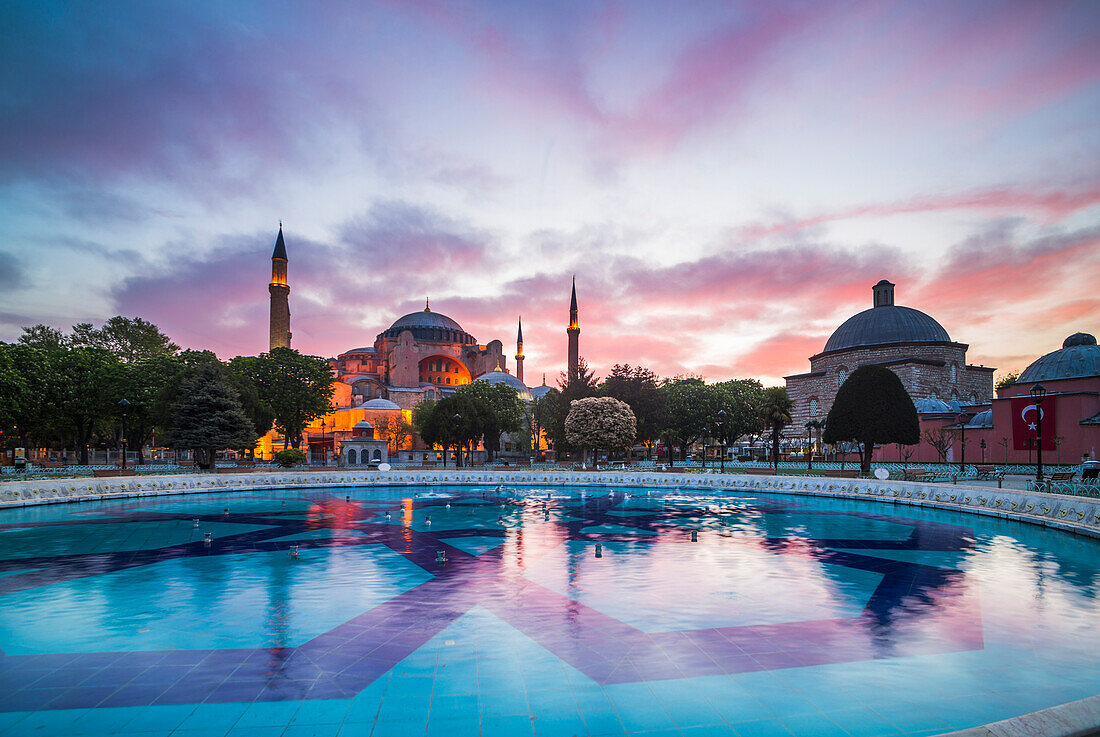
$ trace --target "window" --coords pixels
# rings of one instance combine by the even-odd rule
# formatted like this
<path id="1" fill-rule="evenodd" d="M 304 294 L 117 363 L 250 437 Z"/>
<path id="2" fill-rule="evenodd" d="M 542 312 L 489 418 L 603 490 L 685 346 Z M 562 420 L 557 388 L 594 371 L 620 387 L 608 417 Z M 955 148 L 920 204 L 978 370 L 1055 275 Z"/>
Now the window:
<path id="1" fill-rule="evenodd" d="M 451 383 L 451 379 L 452 378 L 448 377 L 446 379 L 446 384 L 450 385 Z"/>
<path id="2" fill-rule="evenodd" d="M 817 398 L 811 398 L 809 401 L 809 412 L 811 416 L 816 416 L 818 412 L 818 402 Z"/>
<path id="3" fill-rule="evenodd" d="M 950 373 L 952 383 L 957 383 L 957 366 L 952 363 Z"/>
<path id="4" fill-rule="evenodd" d="M 952 392 L 951 398 L 952 397 L 952 402 L 958 402 L 959 397 L 958 396 L 957 392 Z"/>
<path id="5" fill-rule="evenodd" d="M 356 465 L 357 461 L 357 455 L 356 450 L 352 449 L 348 451 L 348 465 Z"/>
<path id="6" fill-rule="evenodd" d="M 842 385 L 846 380 L 848 370 L 844 367 L 839 368 L 837 373 L 838 377 L 838 384 Z"/>

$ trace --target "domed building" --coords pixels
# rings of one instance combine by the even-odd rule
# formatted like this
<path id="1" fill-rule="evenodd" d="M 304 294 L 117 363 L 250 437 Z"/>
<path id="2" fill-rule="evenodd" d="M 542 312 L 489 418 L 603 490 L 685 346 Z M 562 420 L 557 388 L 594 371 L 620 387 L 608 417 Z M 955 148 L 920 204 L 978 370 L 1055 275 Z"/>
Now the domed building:
<path id="1" fill-rule="evenodd" d="M 992 401 L 994 368 L 966 364 L 967 344 L 953 341 L 947 332 L 934 318 L 919 310 L 894 304 L 894 285 L 885 279 L 873 286 L 873 306 L 849 318 L 835 330 L 820 353 L 810 357 L 810 372 L 785 377 L 788 393 L 793 401 L 792 426 L 798 428 L 815 419 L 822 420 L 827 416 L 838 389 L 852 371 L 862 365 L 875 364 L 887 367 L 898 375 L 914 402 L 925 399 L 938 400 L 936 404 L 956 409 L 961 405 L 980 405 Z"/>
<path id="2" fill-rule="evenodd" d="M 991 426 L 974 436 L 974 443 L 986 442 L 987 447 L 998 448 L 993 460 L 1018 463 L 1032 463 L 1036 461 L 1035 403 L 1031 390 L 1039 383 L 1046 390 L 1041 405 L 1043 421 L 1042 438 L 1044 464 L 1078 463 L 1083 457 L 1095 458 L 1100 441 L 1100 347 L 1092 334 L 1078 332 L 1066 338 L 1059 349 L 1039 357 L 1022 372 L 1015 383 L 999 389 L 991 407 Z"/>

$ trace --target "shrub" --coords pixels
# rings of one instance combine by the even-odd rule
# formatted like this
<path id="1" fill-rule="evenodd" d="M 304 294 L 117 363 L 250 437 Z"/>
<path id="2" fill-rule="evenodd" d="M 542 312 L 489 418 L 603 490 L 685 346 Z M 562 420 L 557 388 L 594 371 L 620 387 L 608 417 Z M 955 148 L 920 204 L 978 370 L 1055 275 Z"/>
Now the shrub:
<path id="1" fill-rule="evenodd" d="M 305 463 L 306 459 L 306 453 L 300 449 L 291 448 L 276 452 L 273 456 L 274 461 L 279 467 L 287 468 Z"/>

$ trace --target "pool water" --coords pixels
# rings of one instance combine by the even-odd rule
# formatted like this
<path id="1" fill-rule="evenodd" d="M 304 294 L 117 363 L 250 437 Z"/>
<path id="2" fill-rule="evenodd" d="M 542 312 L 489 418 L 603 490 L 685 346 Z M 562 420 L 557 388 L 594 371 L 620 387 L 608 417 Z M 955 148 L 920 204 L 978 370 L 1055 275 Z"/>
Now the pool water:
<path id="1" fill-rule="evenodd" d="M 172 496 L 132 501 L 41 506 L 0 511 L 0 735 L 392 736 L 757 735 L 864 737 L 932 735 L 994 721 L 1100 693 L 1100 668 L 1096 663 L 1100 541 L 999 519 L 869 502 L 744 493 L 698 494 L 640 489 L 496 487 L 405 487 Z"/>

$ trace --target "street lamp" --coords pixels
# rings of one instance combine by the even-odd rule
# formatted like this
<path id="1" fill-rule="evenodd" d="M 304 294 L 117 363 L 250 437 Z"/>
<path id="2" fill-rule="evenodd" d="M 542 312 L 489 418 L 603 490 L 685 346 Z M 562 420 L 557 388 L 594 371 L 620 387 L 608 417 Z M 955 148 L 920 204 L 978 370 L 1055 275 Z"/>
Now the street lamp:
<path id="1" fill-rule="evenodd" d="M 980 446 L 982 453 L 982 463 L 985 464 L 985 451 L 987 446 L 986 441 L 983 437 L 980 442 Z"/>
<path id="2" fill-rule="evenodd" d="M 1036 427 L 1037 464 L 1036 479 L 1036 483 L 1042 483 L 1043 479 L 1042 462 L 1042 428 L 1043 412 L 1041 406 L 1046 395 L 1047 391 L 1042 384 L 1036 383 L 1029 391 L 1035 406 L 1037 419 Z"/>
<path id="3" fill-rule="evenodd" d="M 463 467 L 462 460 L 462 446 L 456 442 L 456 467 L 459 468 Z M 455 434 L 457 439 L 458 424 L 461 422 L 462 418 L 459 413 L 455 413 L 452 418 L 455 423 Z"/>
<path id="4" fill-rule="evenodd" d="M 805 424 L 805 429 L 807 430 L 808 448 L 807 458 L 808 462 L 807 470 L 812 470 L 813 443 L 812 432 L 815 423 L 812 419 Z"/>
<path id="5" fill-rule="evenodd" d="M 721 444 L 722 454 L 720 464 L 720 473 L 724 473 L 724 462 L 726 455 L 726 436 L 725 431 L 726 413 L 724 409 L 718 411 L 718 417 L 719 439 Z"/>
<path id="6" fill-rule="evenodd" d="M 118 403 L 122 418 L 122 423 L 120 443 L 122 448 L 122 461 L 121 468 L 124 473 L 126 467 L 126 452 L 127 448 L 126 435 L 126 418 L 130 403 L 127 399 L 123 398 Z"/>
<path id="7" fill-rule="evenodd" d="M 321 448 L 322 458 L 322 465 L 327 467 L 327 456 L 326 437 L 325 432 L 326 424 L 323 418 L 321 423 L 322 433 L 322 444 Z"/>
<path id="8" fill-rule="evenodd" d="M 965 428 L 968 417 L 965 413 L 962 413 L 957 416 L 960 432 L 960 457 L 959 468 L 960 476 L 965 474 Z"/>

